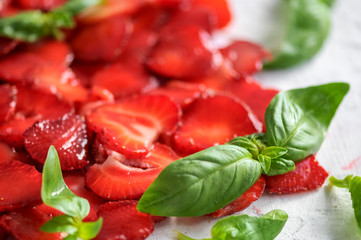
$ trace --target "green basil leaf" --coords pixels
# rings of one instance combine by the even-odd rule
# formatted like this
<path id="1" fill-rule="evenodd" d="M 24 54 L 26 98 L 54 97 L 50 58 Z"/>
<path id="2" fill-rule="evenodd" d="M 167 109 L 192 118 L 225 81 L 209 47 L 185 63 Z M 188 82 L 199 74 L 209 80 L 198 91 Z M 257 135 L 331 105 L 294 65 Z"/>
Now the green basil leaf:
<path id="1" fill-rule="evenodd" d="M 277 159 L 272 159 L 270 168 L 266 175 L 270 176 L 281 175 L 294 170 L 295 169 L 295 165 L 294 161 L 285 159 L 283 158 L 275 158 Z"/>
<path id="2" fill-rule="evenodd" d="M 267 144 L 270 146 L 276 146 L 285 148 L 289 151 L 283 157 L 297 162 L 317 152 L 321 145 L 325 137 L 329 125 L 339 105 L 350 88 L 348 83 L 330 83 L 322 85 L 284 91 L 277 94 L 272 100 L 265 113 L 266 133 Z"/>
<path id="3" fill-rule="evenodd" d="M 78 234 L 77 236 L 84 240 L 92 239 L 95 238 L 100 231 L 102 226 L 103 220 L 104 219 L 100 218 L 97 221 L 93 222 L 82 222 L 79 226 L 78 230 Z"/>
<path id="4" fill-rule="evenodd" d="M 280 233 L 284 226 L 288 218 L 287 213 L 281 210 L 274 210 L 261 217 L 251 217 L 247 215 L 231 216 L 218 221 L 212 228 L 212 239 L 215 240 L 272 240 Z"/>
<path id="5" fill-rule="evenodd" d="M 357 176 L 350 175 L 345 178 L 346 179 L 340 180 L 332 176 L 330 179 L 330 182 L 337 187 L 344 188 L 348 188 L 351 195 L 353 210 L 354 208 L 354 213 L 360 233 L 361 235 L 361 177 Z"/>
<path id="6" fill-rule="evenodd" d="M 259 149 L 257 145 L 249 139 L 246 137 L 237 137 L 226 143 L 229 144 L 235 145 L 246 149 L 252 154 L 253 159 L 257 159 L 257 157 L 259 153 Z"/>
<path id="7" fill-rule="evenodd" d="M 79 240 L 76 235 L 69 235 L 67 236 L 62 240 Z"/>
<path id="8" fill-rule="evenodd" d="M 89 202 L 85 199 L 77 196 L 68 188 L 63 179 L 60 164 L 59 158 L 56 150 L 52 145 L 49 149 L 46 161 L 45 162 L 43 170 L 43 175 L 41 192 L 41 196 L 42 200 L 45 204 L 50 206 L 68 215 L 76 218 L 81 219 L 85 218 L 88 214 L 90 210 Z"/>
<path id="9" fill-rule="evenodd" d="M 63 6 L 57 8 L 50 12 L 44 13 L 38 10 L 26 11 L 21 12 L 13 16 L 0 19 L 0 35 L 9 38 L 16 39 L 28 42 L 34 42 L 44 37 L 54 37 L 59 39 L 63 37 L 62 28 L 72 28 L 76 25 L 73 19 L 74 15 L 85 9 L 87 7 L 100 3 L 102 0 L 71 0 L 66 2 Z"/>
<path id="10" fill-rule="evenodd" d="M 220 145 L 209 148 L 186 157 L 172 163 L 165 168 L 145 192 L 139 201 L 137 208 L 140 212 L 148 213 L 159 216 L 201 216 L 218 210 L 237 198 L 254 184 L 256 180 L 260 177 L 262 170 L 259 162 L 252 159 L 252 155 L 245 149 L 234 145 Z"/>
<path id="11" fill-rule="evenodd" d="M 335 0 L 320 0 L 323 2 L 329 7 L 332 7 L 334 4 Z"/>
<path id="12" fill-rule="evenodd" d="M 271 158 L 267 156 L 260 154 L 258 155 L 258 159 L 260 163 L 263 170 L 263 173 L 267 173 L 269 170 L 271 166 Z"/>
<path id="13" fill-rule="evenodd" d="M 279 49 L 275 53 L 275 58 L 271 61 L 264 64 L 264 69 L 277 69 L 290 67 L 310 59 L 320 50 L 328 36 L 330 25 L 330 10 L 324 0 L 285 0 L 287 4 L 287 23 L 285 37 Z"/>
<path id="14" fill-rule="evenodd" d="M 41 227 L 41 231 L 52 233 L 59 232 L 65 232 L 69 234 L 75 234 L 78 230 L 76 226 L 75 227 L 76 224 L 73 217 L 66 215 L 61 215 L 53 218 L 47 222 Z"/>
<path id="15" fill-rule="evenodd" d="M 272 146 L 264 149 L 261 153 L 263 155 L 270 157 L 272 159 L 278 158 L 286 154 L 289 151 L 285 148 Z"/>

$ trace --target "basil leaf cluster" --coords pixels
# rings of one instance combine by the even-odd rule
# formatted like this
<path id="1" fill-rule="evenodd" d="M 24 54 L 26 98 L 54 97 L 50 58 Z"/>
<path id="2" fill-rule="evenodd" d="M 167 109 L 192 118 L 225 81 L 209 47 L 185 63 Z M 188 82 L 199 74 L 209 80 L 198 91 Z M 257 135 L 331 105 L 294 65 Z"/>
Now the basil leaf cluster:
<path id="1" fill-rule="evenodd" d="M 13 16 L 0 19 L 0 36 L 30 42 L 34 42 L 44 37 L 54 37 L 58 39 L 64 38 L 61 29 L 65 28 L 69 29 L 75 27 L 74 16 L 86 8 L 100 3 L 103 0 L 71 0 L 66 2 L 63 6 L 57 8 L 52 11 L 46 13 L 38 10 L 24 11 Z"/>
<path id="2" fill-rule="evenodd" d="M 354 208 L 354 213 L 360 233 L 361 235 L 361 190 L 360 192 L 361 186 L 361 177 L 357 176 L 350 175 L 341 180 L 334 177 L 333 176 L 329 179 L 331 183 L 332 184 L 337 187 L 343 188 L 347 188 L 349 191 L 351 195 L 353 210 Z"/>
<path id="3" fill-rule="evenodd" d="M 317 152 L 321 145 L 329 125 L 339 105 L 349 89 L 349 85 L 345 83 L 332 83 L 322 85 L 285 91 L 276 95 L 266 110 L 265 120 L 267 133 L 260 133 L 236 138 L 223 145 L 214 146 L 176 161 L 167 166 L 145 192 L 139 201 L 137 207 L 139 211 L 159 216 L 199 216 L 211 213 L 225 206 L 240 196 L 254 184 L 263 173 L 272 176 L 286 173 L 295 169 L 295 163 Z"/>
<path id="4" fill-rule="evenodd" d="M 102 218 L 100 218 L 94 222 L 83 222 L 82 220 L 89 214 L 90 208 L 89 202 L 85 199 L 77 196 L 68 188 L 63 179 L 58 155 L 54 146 L 50 146 L 47 157 L 44 165 L 41 192 L 41 196 L 43 203 L 56 209 L 64 213 L 65 215 L 56 216 L 43 225 L 41 229 L 42 231 L 51 233 L 56 232 L 66 232 L 68 235 L 65 239 L 69 240 L 74 239 L 81 239 L 86 240 L 94 238 L 100 231 L 102 224 Z"/>
<path id="5" fill-rule="evenodd" d="M 320 50 L 328 36 L 330 25 L 330 6 L 333 2 L 333 0 L 285 0 L 287 7 L 286 13 L 287 15 L 286 20 L 287 22 L 285 36 L 281 45 L 274 55 L 275 55 L 274 59 L 264 64 L 264 69 L 277 69 L 290 67 L 311 59 Z"/>
<path id="6" fill-rule="evenodd" d="M 288 219 L 287 213 L 281 210 L 274 210 L 266 214 L 261 217 L 253 217 L 246 215 L 230 216 L 218 221 L 212 228 L 211 233 L 212 237 L 208 240 L 272 240 L 280 233 Z M 179 232 L 178 231 L 177 236 L 179 240 L 195 240 L 191 238 Z"/>

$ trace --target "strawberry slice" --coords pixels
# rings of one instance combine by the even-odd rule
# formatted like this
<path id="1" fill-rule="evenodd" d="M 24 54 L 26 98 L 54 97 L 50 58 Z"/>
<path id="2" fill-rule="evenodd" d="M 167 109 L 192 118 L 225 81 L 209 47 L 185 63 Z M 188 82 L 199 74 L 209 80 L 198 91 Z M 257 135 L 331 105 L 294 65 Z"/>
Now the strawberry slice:
<path id="1" fill-rule="evenodd" d="M 193 6 L 193 7 L 202 6 L 207 7 L 214 12 L 215 16 L 217 16 L 217 28 L 222 28 L 226 26 L 230 21 L 231 19 L 231 15 L 227 0 L 192 0 Z"/>
<path id="2" fill-rule="evenodd" d="M 41 187 L 42 175 L 34 167 L 15 160 L 11 161 L 5 162 L 0 162 L 0 200 L 0 211 L 17 208 L 34 203 L 41 201 L 40 192 Z"/>
<path id="3" fill-rule="evenodd" d="M 155 47 L 151 52 L 149 57 L 146 62 L 148 68 L 156 73 L 166 77 L 181 78 L 194 78 L 207 76 L 214 72 L 219 66 L 219 55 L 215 50 L 210 48 L 210 36 L 206 31 L 195 25 L 187 25 L 170 34 L 162 34 L 157 45 Z"/>
<path id="4" fill-rule="evenodd" d="M 156 88 L 146 94 L 165 95 L 167 96 L 174 101 L 184 109 L 188 106 L 196 99 L 200 97 L 203 91 L 204 92 L 205 91 L 205 87 L 201 84 L 195 84 L 181 81 L 174 80 L 170 81 L 164 86 Z"/>
<path id="5" fill-rule="evenodd" d="M 74 52 L 76 59 L 84 61 L 111 61 L 115 59 L 121 52 L 124 47 L 128 41 L 132 28 L 130 21 L 122 17 L 114 17 L 95 24 L 88 25 L 79 30 L 76 34 L 71 41 L 71 46 Z"/>
<path id="6" fill-rule="evenodd" d="M 29 118 L 25 118 L 13 119 L 8 121 L 1 124 L 0 125 L 0 141 L 6 142 L 8 144 L 14 147 L 19 148 L 23 147 L 24 143 L 24 139 L 23 134 L 34 122 L 38 120 L 38 118 L 36 117 L 27 117 Z"/>
<path id="7" fill-rule="evenodd" d="M 7 144 L 0 142 L 0 163 L 7 162 L 13 161 L 15 154 L 12 150 Z"/>
<path id="8" fill-rule="evenodd" d="M 296 164 L 296 169 L 288 173 L 282 175 L 272 176 L 266 176 L 266 191 L 270 193 L 276 193 L 281 194 L 298 192 L 312 190 L 316 189 L 322 186 L 325 180 L 328 176 L 328 174 L 322 166 L 315 160 L 315 156 L 313 155 Z"/>
<path id="9" fill-rule="evenodd" d="M 44 120 L 36 122 L 33 126 L 26 130 L 24 134 L 25 146 L 32 158 L 43 164 L 45 161 L 49 147 L 52 145 L 57 149 L 59 156 L 62 170 L 66 170 L 81 169 L 89 163 L 85 160 L 86 152 L 85 147 L 87 143 L 87 139 L 86 126 L 83 119 L 79 116 L 69 113 L 71 114 L 66 114 L 62 117 L 56 120 Z"/>
<path id="10" fill-rule="evenodd" d="M 144 169 L 132 167 L 124 164 L 116 160 L 112 157 L 109 157 L 103 164 L 95 164 L 91 166 L 86 174 L 86 186 L 99 196 L 105 199 L 118 200 L 127 198 L 130 199 L 135 199 L 140 197 L 159 174 L 163 168 L 153 168 L 144 170 Z"/>
<path id="11" fill-rule="evenodd" d="M 220 50 L 225 59 L 232 68 L 234 72 L 235 77 L 245 76 L 253 74 L 260 71 L 263 66 L 263 60 L 266 59 L 271 58 L 271 53 L 267 51 L 260 46 L 256 44 L 250 42 L 244 41 L 236 41 L 226 47 Z"/>
<path id="12" fill-rule="evenodd" d="M 103 227 L 98 235 L 94 240 L 109 240 L 122 239 L 137 240 L 146 239 L 153 231 L 154 227 L 154 223 L 149 215 L 137 211 L 136 206 L 138 201 L 130 200 L 123 201 L 115 202 L 110 202 L 102 205 L 99 211 L 98 215 L 103 218 Z"/>
<path id="13" fill-rule="evenodd" d="M 16 47 L 19 43 L 19 41 L 18 40 L 14 40 L 6 38 L 0 37 L 0 56 L 2 56 L 7 54 L 12 51 L 12 50 L 16 48 Z M 1 14 L 1 8 L 0 10 L 0 16 Z"/>
<path id="14" fill-rule="evenodd" d="M 154 78 L 150 76 L 145 72 L 137 71 L 126 66 L 121 63 L 115 63 L 97 72 L 92 79 L 93 86 L 97 86 L 105 88 L 109 90 L 113 94 L 115 98 L 125 97 L 135 93 L 140 93 L 150 88 L 154 88 L 158 85 Z"/>
<path id="15" fill-rule="evenodd" d="M 265 89 L 251 77 L 246 78 L 239 81 L 233 81 L 229 83 L 223 87 L 224 90 L 233 94 L 238 98 L 244 102 L 250 107 L 252 111 L 263 124 L 264 129 L 265 131 L 265 124 L 264 120 L 265 112 L 269 104 L 273 98 L 278 92 L 278 90 L 272 89 Z"/>
<path id="16" fill-rule="evenodd" d="M 46 0 L 15 0 L 20 7 L 24 9 L 39 9 L 48 11 L 56 7 L 63 5 L 66 1 L 67 0 L 50 0 L 52 1 Z"/>
<path id="17" fill-rule="evenodd" d="M 115 104 L 110 104 L 99 107 L 88 116 L 87 121 L 89 129 L 94 131 L 104 144 L 116 151 L 126 155 L 127 158 L 138 158 L 147 154 L 153 145 L 153 142 L 158 138 L 161 133 L 165 133 L 172 132 L 179 118 L 179 108 L 174 102 L 165 96 L 157 95 L 142 95 L 135 98 L 127 98 Z"/>
<path id="18" fill-rule="evenodd" d="M 215 145 L 222 144 L 232 139 L 236 136 L 243 136 L 258 132 L 260 123 L 256 119 L 245 107 L 242 103 L 231 97 L 220 95 L 211 96 L 203 95 L 202 97 L 193 102 L 191 106 L 188 107 L 181 120 L 182 123 L 173 136 L 173 146 L 177 153 L 183 156 L 191 154 L 212 146 Z"/>
<path id="19" fill-rule="evenodd" d="M 147 30 L 152 31 L 157 31 L 165 24 L 169 17 L 169 12 L 165 11 L 165 9 L 154 4 L 147 4 L 142 7 L 134 14 L 133 13 L 134 30 L 135 32 Z"/>
<path id="20" fill-rule="evenodd" d="M 223 216 L 230 215 L 236 212 L 241 211 L 249 207 L 252 203 L 260 198 L 264 191 L 266 183 L 264 177 L 261 176 L 254 184 L 253 186 L 252 186 L 238 198 L 221 209 L 207 215 L 214 217 L 219 217 Z"/>
<path id="21" fill-rule="evenodd" d="M 52 218 L 46 214 L 39 211 L 35 208 L 22 208 L 24 209 L 15 210 L 1 216 L 0 221 L 0 225 L 16 239 L 27 240 L 58 240 L 63 239 L 60 233 L 51 233 L 53 234 L 42 232 L 40 229 L 42 226 L 44 224 Z"/>
<path id="22" fill-rule="evenodd" d="M 15 111 L 17 95 L 17 90 L 15 86 L 7 85 L 0 85 L 0 123 L 9 120 L 13 115 Z"/>

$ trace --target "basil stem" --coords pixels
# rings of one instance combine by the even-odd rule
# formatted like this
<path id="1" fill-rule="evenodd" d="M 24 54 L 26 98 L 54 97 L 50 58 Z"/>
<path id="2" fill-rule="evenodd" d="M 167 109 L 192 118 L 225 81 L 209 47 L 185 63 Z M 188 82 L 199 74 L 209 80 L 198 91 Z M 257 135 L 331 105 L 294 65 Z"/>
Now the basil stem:
<path id="1" fill-rule="evenodd" d="M 265 116 L 267 145 L 282 147 L 289 151 L 281 157 L 297 162 L 304 159 L 310 155 L 316 153 L 320 147 L 325 137 L 329 125 L 339 105 L 348 91 L 350 86 L 346 83 L 330 83 L 324 85 L 314 86 L 306 88 L 296 89 L 281 92 L 274 97 L 267 109 Z"/>
<path id="2" fill-rule="evenodd" d="M 331 0 L 285 0 L 287 4 L 287 23 L 285 37 L 281 45 L 279 50 L 276 51 L 274 59 L 264 64 L 264 69 L 275 69 L 291 67 L 310 59 L 321 49 L 328 35 L 330 27 L 330 10 L 328 4 L 331 5 Z"/>
<path id="3" fill-rule="evenodd" d="M 138 203 L 137 208 L 139 211 L 159 216 L 201 216 L 218 210 L 237 198 L 254 184 L 258 179 L 262 172 L 261 166 L 259 162 L 253 159 L 251 153 L 244 148 L 232 145 L 220 145 L 209 148 L 186 157 L 172 163 L 165 168 L 158 177 L 146 191 Z"/>
<path id="4" fill-rule="evenodd" d="M 281 210 L 274 210 L 266 214 L 261 217 L 252 217 L 247 215 L 231 216 L 218 221 L 212 228 L 211 233 L 213 237 L 208 240 L 272 240 L 280 233 L 288 219 L 287 213 Z M 192 240 L 192 238 L 186 236 L 178 231 L 177 236 L 179 240 Z"/>
<path id="5" fill-rule="evenodd" d="M 30 42 L 34 42 L 44 37 L 54 37 L 58 39 L 63 38 L 62 28 L 73 28 L 75 24 L 73 17 L 86 8 L 100 3 L 102 0 L 70 0 L 62 6 L 57 8 L 52 11 L 46 13 L 38 10 L 24 11 L 14 16 L 0 19 L 0 36 Z"/>

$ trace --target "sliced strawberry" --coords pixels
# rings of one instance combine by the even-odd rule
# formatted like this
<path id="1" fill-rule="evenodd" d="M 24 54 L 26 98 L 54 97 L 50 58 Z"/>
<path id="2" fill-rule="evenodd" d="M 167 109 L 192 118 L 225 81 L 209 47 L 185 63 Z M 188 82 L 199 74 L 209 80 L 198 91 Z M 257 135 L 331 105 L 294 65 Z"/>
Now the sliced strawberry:
<path id="1" fill-rule="evenodd" d="M 230 21 L 231 19 L 231 15 L 227 0 L 191 0 L 193 5 L 193 7 L 202 6 L 208 7 L 208 8 L 212 10 L 217 17 L 217 28 L 222 28 L 226 26 Z"/>
<path id="2" fill-rule="evenodd" d="M 91 166 L 86 174 L 86 186 L 99 196 L 105 199 L 118 200 L 127 198 L 130 199 L 135 199 L 140 197 L 159 174 L 163 168 L 153 168 L 144 170 L 144 169 L 132 167 L 124 164 L 116 160 L 112 157 L 109 157 L 103 164 L 95 164 Z"/>
<path id="3" fill-rule="evenodd" d="M 33 9 L 50 10 L 56 7 L 63 5 L 66 1 L 67 0 L 50 0 L 52 1 L 46 0 L 15 0 L 21 8 L 26 9 Z"/>
<path id="4" fill-rule="evenodd" d="M 168 19 L 170 14 L 162 8 L 153 4 L 154 5 L 148 4 L 142 7 L 133 15 L 134 29 L 135 32 L 140 31 L 149 30 L 153 31 L 157 31 L 161 28 L 160 27 L 164 25 Z"/>
<path id="5" fill-rule="evenodd" d="M 101 70 L 96 73 L 92 79 L 93 86 L 99 86 L 108 89 L 116 98 L 128 96 L 136 93 L 140 93 L 150 88 L 153 88 L 157 86 L 157 82 L 150 75 L 145 72 L 140 72 L 130 68 L 121 63 L 114 63 L 108 67 Z"/>
<path id="6" fill-rule="evenodd" d="M 52 145 L 57 149 L 62 169 L 65 170 L 81 169 L 89 163 L 85 160 L 86 152 L 85 147 L 87 143 L 86 125 L 81 117 L 70 113 L 71 114 L 66 114 L 62 117 L 56 120 L 43 120 L 37 122 L 24 133 L 25 146 L 30 155 L 36 160 L 41 163 L 45 162 L 49 147 Z"/>
<path id="7" fill-rule="evenodd" d="M 6 142 L 8 144 L 15 147 L 19 148 L 23 147 L 24 143 L 24 139 L 23 134 L 33 123 L 39 119 L 38 117 L 33 117 L 14 119 L 8 121 L 4 123 L 0 124 L 0 141 Z"/>
<path id="8" fill-rule="evenodd" d="M 195 78 L 205 76 L 207 76 L 215 71 L 219 66 L 219 58 L 213 49 L 210 48 L 209 34 L 198 26 L 194 25 L 189 25 L 181 28 L 171 34 L 162 34 L 157 45 L 155 47 L 151 52 L 149 57 L 146 62 L 149 69 L 156 73 L 166 77 L 183 78 Z"/>
<path id="9" fill-rule="evenodd" d="M 106 66 L 104 63 L 98 63 L 78 62 L 73 62 L 71 66 L 71 68 L 76 77 L 82 86 L 86 86 L 84 87 L 89 88 L 91 87 L 91 80 L 94 74 L 102 69 Z"/>
<path id="10" fill-rule="evenodd" d="M 192 105 L 188 107 L 181 120 L 182 123 L 173 136 L 174 148 L 178 154 L 182 155 L 182 156 L 191 154 L 209 147 L 227 142 L 236 136 L 242 136 L 251 134 L 259 131 L 258 127 L 259 121 L 251 118 L 251 113 L 247 111 L 243 104 L 235 99 L 230 97 L 221 95 L 211 96 L 204 95 L 192 103 Z"/>
<path id="11" fill-rule="evenodd" d="M 1 3 L 2 4 L 0 8 L 0 17 L 10 17 L 15 15 L 21 11 L 21 9 L 16 6 L 14 6 L 13 1 L 14 0 L 2 0 Z"/>
<path id="12" fill-rule="evenodd" d="M 263 60 L 271 57 L 271 54 L 260 46 L 256 44 L 250 42 L 244 41 L 236 41 L 231 44 L 225 48 L 220 50 L 225 59 L 234 71 L 234 75 L 237 77 L 250 75 L 261 70 L 263 66 Z"/>
<path id="13" fill-rule="evenodd" d="M 15 86 L 7 85 L 0 85 L 0 123 L 9 120 L 13 115 L 15 111 L 17 95 L 17 89 Z"/>
<path id="14" fill-rule="evenodd" d="M 165 96 L 157 95 L 143 95 L 138 97 L 125 99 L 115 104 L 110 104 L 97 108 L 87 117 L 88 127 L 95 132 L 102 142 L 112 149 L 125 155 L 129 158 L 138 158 L 147 154 L 155 141 L 161 133 L 165 133 L 173 131 L 175 125 L 178 121 L 179 117 L 179 108 L 174 102 Z"/>
<path id="15" fill-rule="evenodd" d="M 95 24 L 85 26 L 85 27 L 79 30 L 71 41 L 71 46 L 75 54 L 75 58 L 80 60 L 87 61 L 110 61 L 115 60 L 116 57 L 119 56 L 122 50 L 125 46 L 129 39 L 129 36 L 132 30 L 132 26 L 129 20 L 122 17 L 114 17 Z"/>
<path id="16" fill-rule="evenodd" d="M 46 214 L 39 211 L 35 208 L 22 208 L 24 209 L 15 210 L 1 216 L 0 221 L 0 225 L 16 239 L 27 240 L 58 240 L 63 239 L 60 233 L 53 233 L 53 234 L 42 232 L 40 229 L 42 226 L 44 224 L 52 218 Z"/>
<path id="17" fill-rule="evenodd" d="M 272 176 L 266 176 L 266 191 L 270 193 L 276 193 L 281 194 L 298 192 L 312 190 L 316 189 L 322 186 L 325 180 L 328 176 L 328 173 L 324 169 L 315 159 L 313 155 L 296 164 L 296 169 L 288 173 L 282 175 Z"/>
<path id="18" fill-rule="evenodd" d="M 246 103 L 250 107 L 252 111 L 263 124 L 265 131 L 265 125 L 264 120 L 265 112 L 269 104 L 273 98 L 278 92 L 277 90 L 273 89 L 265 89 L 258 83 L 254 81 L 252 77 L 248 77 L 239 81 L 233 81 L 225 86 L 224 89 L 228 92 L 232 93 L 238 98 Z"/>
<path id="19" fill-rule="evenodd" d="M 19 43 L 19 42 L 20 41 L 11 39 L 0 37 L 0 56 L 6 55 L 7 54 L 13 50 Z M 0 16 L 1 14 L 1 9 L 0 11 Z"/>
<path id="20" fill-rule="evenodd" d="M 7 144 L 0 142 L 0 163 L 7 162 L 9 162 L 13 160 L 15 156 L 15 153 L 13 151 Z"/>
<path id="21" fill-rule="evenodd" d="M 0 200 L 0 211 L 22 207 L 26 205 L 32 204 L 41 201 L 40 193 L 42 177 L 41 174 L 34 167 L 15 160 L 12 161 L 0 163 Z"/>
<path id="22" fill-rule="evenodd" d="M 92 221 L 97 219 L 97 213 L 103 201 L 103 200 L 96 195 L 92 192 L 86 189 L 85 188 L 85 179 L 84 175 L 80 172 L 67 172 L 69 173 L 64 173 L 64 180 L 67 185 L 70 189 L 73 192 L 78 196 L 87 199 L 90 205 L 90 211 L 88 215 L 85 219 L 85 221 Z"/>
<path id="23" fill-rule="evenodd" d="M 251 203 L 252 203 L 260 198 L 264 191 L 266 183 L 264 177 L 261 176 L 254 184 L 253 186 L 252 186 L 238 198 L 224 207 L 219 210 L 207 215 L 214 217 L 219 217 L 229 215 L 239 211 L 241 211 L 245 209 L 251 205 Z"/>
<path id="24" fill-rule="evenodd" d="M 146 93 L 148 94 L 165 95 L 172 99 L 184 109 L 188 106 L 196 99 L 201 96 L 202 92 L 206 91 L 205 90 L 205 86 L 201 84 L 197 84 L 189 83 L 181 81 L 174 80 L 169 82 L 165 85 L 165 86 L 157 88 Z"/>
<path id="25" fill-rule="evenodd" d="M 195 25 L 208 32 L 208 33 L 212 33 L 216 29 L 217 23 L 217 19 L 212 10 L 207 7 L 203 6 L 197 6 L 183 11 L 179 11 L 175 13 L 162 30 L 165 34 L 173 34 L 173 32 L 178 30 L 178 29 L 188 25 Z"/>
<path id="26" fill-rule="evenodd" d="M 133 201 L 125 200 L 127 201 L 111 202 L 107 203 L 102 206 L 99 211 L 98 215 L 103 218 L 103 227 L 98 235 L 94 240 L 113 240 L 117 239 L 132 240 L 139 240 L 147 238 L 153 231 L 154 227 L 154 224 L 149 215 L 137 211 L 136 206 L 138 201 Z"/>

